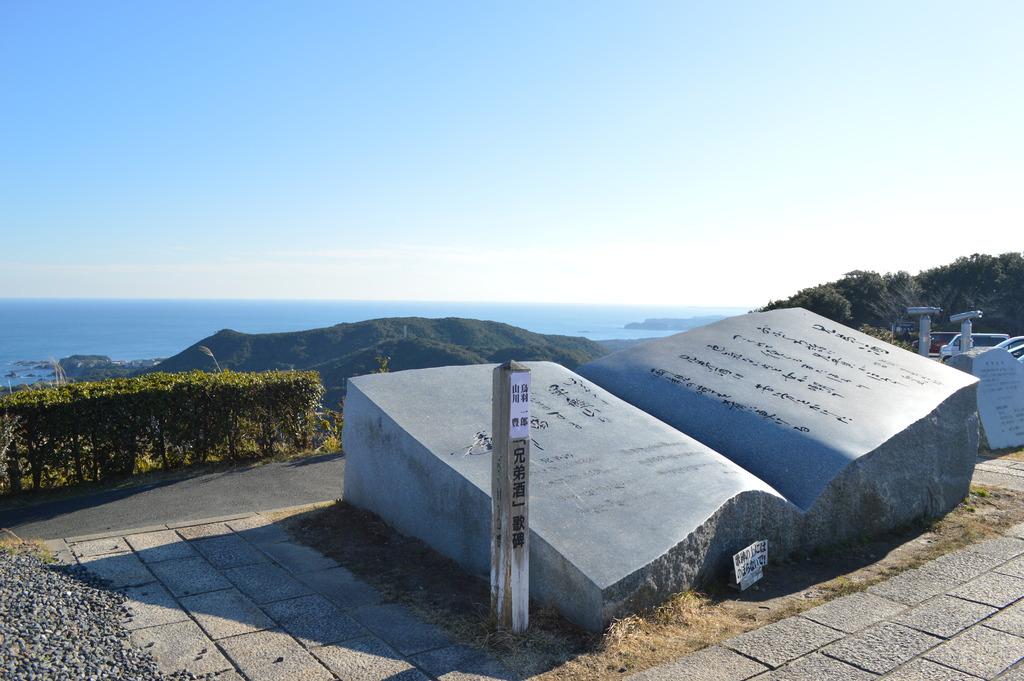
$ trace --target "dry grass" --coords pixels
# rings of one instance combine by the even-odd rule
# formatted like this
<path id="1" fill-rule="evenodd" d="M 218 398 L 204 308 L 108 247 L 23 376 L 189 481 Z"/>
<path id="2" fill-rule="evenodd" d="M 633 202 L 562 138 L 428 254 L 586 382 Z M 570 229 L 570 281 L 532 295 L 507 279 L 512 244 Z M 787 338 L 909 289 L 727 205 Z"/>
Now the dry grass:
<path id="1" fill-rule="evenodd" d="M 0 553 L 17 554 L 28 553 L 34 555 L 45 562 L 50 563 L 55 561 L 53 554 L 41 541 L 35 540 L 23 540 L 11 531 L 5 528 L 0 528 Z"/>
<path id="2" fill-rule="evenodd" d="M 657 608 L 613 622 L 601 636 L 573 626 L 552 609 L 531 609 L 531 628 L 522 637 L 495 631 L 489 618 L 489 590 L 486 582 L 470 575 L 422 543 L 400 535 L 374 516 L 340 503 L 289 518 L 288 527 L 301 540 L 321 550 L 382 591 L 386 599 L 405 604 L 423 618 L 443 628 L 456 641 L 487 650 L 518 675 L 548 681 L 575 681 L 620 678 L 625 674 L 663 663 L 730 637 L 798 613 L 832 599 L 855 592 L 953 550 L 997 535 L 1009 526 L 1024 521 L 1024 493 L 996 488 L 974 488 L 967 499 L 943 519 L 874 541 L 840 547 L 770 565 L 763 581 L 741 594 L 724 587 L 701 593 L 687 592 L 676 595 Z"/>
<path id="3" fill-rule="evenodd" d="M 993 450 L 987 450 L 980 453 L 984 457 L 990 459 L 1003 459 L 1017 461 L 1024 461 L 1024 449 L 1008 448 L 1009 449 Z"/>
<path id="4" fill-rule="evenodd" d="M 752 621 L 742 612 L 722 609 L 711 596 L 692 592 L 685 592 L 676 595 L 652 611 L 617 620 L 611 624 L 596 647 L 539 676 L 546 679 L 589 679 L 618 677 L 625 673 L 653 666 L 676 658 L 752 628 Z"/>

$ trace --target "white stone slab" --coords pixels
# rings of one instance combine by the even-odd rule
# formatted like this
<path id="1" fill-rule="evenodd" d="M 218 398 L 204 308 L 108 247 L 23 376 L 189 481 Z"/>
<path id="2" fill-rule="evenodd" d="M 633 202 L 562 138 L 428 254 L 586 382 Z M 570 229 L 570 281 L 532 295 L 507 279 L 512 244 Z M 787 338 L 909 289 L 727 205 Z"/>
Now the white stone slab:
<path id="1" fill-rule="evenodd" d="M 1024 446 L 1024 365 L 1003 348 L 977 348 L 950 359 L 948 364 L 976 376 L 980 381 L 977 398 L 979 415 L 988 446 L 992 449 L 1014 448 Z"/>

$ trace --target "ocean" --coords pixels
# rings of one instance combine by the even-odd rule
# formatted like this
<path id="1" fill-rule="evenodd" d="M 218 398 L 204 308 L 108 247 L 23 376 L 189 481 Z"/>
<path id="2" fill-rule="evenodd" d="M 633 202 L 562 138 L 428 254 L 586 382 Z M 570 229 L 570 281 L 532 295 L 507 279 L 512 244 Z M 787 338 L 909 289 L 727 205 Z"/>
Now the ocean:
<path id="1" fill-rule="evenodd" d="M 0 299 L 0 377 L 12 383 L 29 382 L 52 375 L 41 364 L 75 354 L 105 355 L 120 361 L 169 357 L 223 328 L 250 333 L 295 331 L 369 319 L 400 316 L 459 317 L 499 321 L 540 333 L 582 336 L 595 340 L 648 338 L 669 335 L 674 331 L 623 329 L 626 324 L 652 318 L 682 318 L 715 315 L 729 316 L 746 312 L 748 308 L 683 306 L 679 307 L 430 302 L 231 300 L 146 300 Z"/>

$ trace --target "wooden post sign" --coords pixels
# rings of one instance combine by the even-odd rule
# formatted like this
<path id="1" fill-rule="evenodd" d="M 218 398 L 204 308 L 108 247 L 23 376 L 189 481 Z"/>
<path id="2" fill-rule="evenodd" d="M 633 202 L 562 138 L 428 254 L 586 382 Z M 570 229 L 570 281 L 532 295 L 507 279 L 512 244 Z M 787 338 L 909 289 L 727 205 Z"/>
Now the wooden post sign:
<path id="1" fill-rule="evenodd" d="M 510 360 L 494 369 L 492 389 L 492 431 L 493 435 L 492 476 L 491 591 L 491 609 L 498 626 L 516 633 L 523 633 L 528 626 L 529 582 L 529 516 L 528 511 L 530 439 L 530 370 L 524 365 Z"/>

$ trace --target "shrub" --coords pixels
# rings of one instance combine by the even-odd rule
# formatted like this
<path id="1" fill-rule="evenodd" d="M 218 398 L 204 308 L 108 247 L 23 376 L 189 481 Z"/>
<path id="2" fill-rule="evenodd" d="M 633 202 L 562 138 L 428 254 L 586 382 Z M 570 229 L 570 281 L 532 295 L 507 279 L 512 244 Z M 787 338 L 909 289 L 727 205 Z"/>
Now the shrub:
<path id="1" fill-rule="evenodd" d="M 21 391 L 0 398 L 0 417 L 17 419 L 9 454 L 11 490 L 18 490 L 21 476 L 29 474 L 33 490 L 73 482 L 95 481 L 130 475 L 142 469 L 159 468 L 167 469 L 217 458 L 230 460 L 271 456 L 278 447 L 309 448 L 316 425 L 315 413 L 323 390 L 317 372 L 213 373 L 195 371 L 175 374 L 159 373 Z"/>
<path id="2" fill-rule="evenodd" d="M 335 410 L 326 408 L 318 415 L 320 420 L 319 427 L 317 431 L 318 438 L 316 443 L 318 450 L 328 453 L 340 452 L 342 448 L 342 433 L 344 424 L 343 405 L 339 404 L 339 409 Z"/>
<path id="3" fill-rule="evenodd" d="M 0 492 L 4 491 L 7 485 L 8 455 L 15 437 L 15 430 L 17 426 L 17 419 L 13 415 L 5 414 L 0 414 Z"/>
<path id="4" fill-rule="evenodd" d="M 891 330 L 874 327 L 866 324 L 858 328 L 861 332 L 906 350 L 913 352 L 914 349 L 911 343 L 897 336 Z"/>

